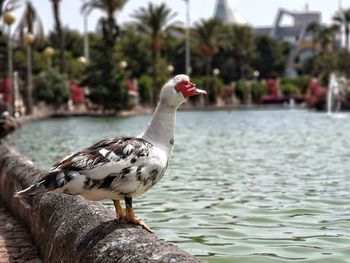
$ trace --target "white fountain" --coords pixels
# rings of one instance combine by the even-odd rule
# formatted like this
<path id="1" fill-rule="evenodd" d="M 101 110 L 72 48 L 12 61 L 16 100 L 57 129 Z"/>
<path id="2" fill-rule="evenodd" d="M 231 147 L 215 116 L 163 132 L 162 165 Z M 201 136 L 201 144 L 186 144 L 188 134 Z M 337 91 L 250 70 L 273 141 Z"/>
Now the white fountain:
<path id="1" fill-rule="evenodd" d="M 346 79 L 343 77 L 337 77 L 335 73 L 331 73 L 329 81 L 328 89 L 327 94 L 327 115 L 333 118 L 343 118 L 348 117 L 344 114 L 340 114 L 339 112 L 341 108 L 341 92 L 345 90 L 347 87 L 346 83 Z"/>

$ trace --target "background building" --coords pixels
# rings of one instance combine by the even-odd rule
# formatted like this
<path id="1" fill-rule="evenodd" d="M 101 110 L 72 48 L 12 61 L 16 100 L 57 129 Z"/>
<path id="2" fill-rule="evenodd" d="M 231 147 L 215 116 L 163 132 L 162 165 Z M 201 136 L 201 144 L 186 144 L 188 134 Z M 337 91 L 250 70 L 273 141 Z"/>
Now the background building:
<path id="1" fill-rule="evenodd" d="M 317 50 L 313 50 L 312 37 L 312 33 L 307 30 L 308 26 L 313 22 L 319 24 L 322 28 L 321 12 L 308 10 L 307 4 L 304 11 L 291 11 L 283 8 L 279 8 L 271 26 L 263 27 L 253 27 L 255 34 L 266 35 L 270 36 L 280 42 L 287 42 L 290 46 L 290 50 L 286 64 L 286 76 L 293 77 L 297 76 L 297 70 L 307 59 L 314 55 Z M 221 20 L 225 24 L 249 25 L 247 21 L 237 12 L 231 10 L 228 5 L 227 0 L 217 0 L 215 9 L 214 16 Z M 340 46 L 340 41 L 338 38 L 335 46 Z M 286 19 L 290 22 L 288 24 L 284 23 Z"/>
<path id="2" fill-rule="evenodd" d="M 215 9 L 214 13 L 214 17 L 218 18 L 220 20 L 225 24 L 233 24 L 244 25 L 248 25 L 247 21 L 241 16 L 236 12 L 230 9 L 227 3 L 227 0 L 217 0 Z"/>
<path id="3" fill-rule="evenodd" d="M 297 74 L 297 67 L 301 64 L 308 58 L 314 54 L 312 48 L 311 33 L 306 30 L 309 24 L 314 22 L 321 25 L 321 13 L 316 11 L 310 11 L 306 9 L 305 11 L 292 11 L 280 8 L 277 13 L 272 26 L 270 27 L 260 27 L 254 28 L 256 34 L 261 34 L 268 35 L 282 42 L 288 42 L 290 45 L 290 50 L 287 62 L 286 63 L 286 74 L 291 77 L 296 76 Z M 291 18 L 291 24 L 287 25 L 282 25 L 283 19 L 286 17 Z"/>

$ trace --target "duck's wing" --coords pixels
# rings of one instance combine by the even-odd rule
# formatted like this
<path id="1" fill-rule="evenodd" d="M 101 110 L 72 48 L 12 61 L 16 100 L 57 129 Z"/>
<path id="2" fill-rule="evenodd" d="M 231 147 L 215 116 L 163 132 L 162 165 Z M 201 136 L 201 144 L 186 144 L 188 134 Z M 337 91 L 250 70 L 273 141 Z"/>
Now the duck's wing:
<path id="1" fill-rule="evenodd" d="M 113 138 L 101 141 L 89 147 L 66 158 L 54 165 L 52 169 L 40 180 L 29 187 L 17 193 L 18 196 L 34 196 L 38 194 L 59 189 L 65 193 L 76 194 L 80 194 L 83 190 L 95 188 L 100 189 L 117 189 L 126 193 L 135 190 L 131 180 L 121 185 L 118 179 L 133 174 L 137 175 L 139 180 L 144 180 L 141 171 L 152 149 L 153 145 L 140 138 Z M 91 195 L 89 199 L 100 200 L 98 196 Z"/>
<path id="2" fill-rule="evenodd" d="M 102 179 L 109 175 L 111 172 L 115 173 L 129 166 L 137 165 L 143 157 L 147 157 L 149 154 L 153 146 L 145 140 L 140 138 L 113 138 L 109 139 L 103 140 L 85 149 L 70 156 L 55 164 L 50 171 L 50 173 L 60 171 L 77 171 L 83 173 L 91 179 Z"/>

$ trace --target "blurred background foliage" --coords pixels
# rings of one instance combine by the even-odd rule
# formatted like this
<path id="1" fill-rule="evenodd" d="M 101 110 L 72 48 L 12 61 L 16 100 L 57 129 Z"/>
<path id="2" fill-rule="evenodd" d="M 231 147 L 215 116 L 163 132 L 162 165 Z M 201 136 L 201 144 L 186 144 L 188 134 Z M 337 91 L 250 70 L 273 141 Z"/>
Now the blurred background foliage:
<path id="1" fill-rule="evenodd" d="M 53 1 L 55 28 L 46 35 L 45 45 L 34 44 L 32 48 L 33 74 L 39 77 L 34 79 L 34 85 L 45 86 L 42 79 L 61 78 L 60 84 L 63 80 L 76 80 L 83 86 L 90 88 L 90 100 L 106 109 L 118 110 L 126 106 L 125 99 L 127 90 L 124 84 L 124 79 L 137 79 L 141 105 L 153 105 L 157 99 L 159 86 L 173 75 L 185 72 L 185 41 L 186 37 L 184 25 L 176 21 L 176 15 L 167 4 L 150 4 L 135 11 L 132 22 L 121 25 L 117 23 L 116 15 L 128 1 L 124 0 L 88 0 L 82 8 L 82 13 L 98 9 L 103 11 L 103 15 L 96 26 L 96 32 L 89 32 L 87 36 L 90 49 L 90 57 L 88 61 L 83 61 L 84 51 L 84 33 L 60 26 L 60 16 L 56 11 L 61 1 Z M 259 81 L 272 77 L 281 78 L 281 93 L 286 94 L 306 94 L 311 77 L 319 77 L 323 86 L 327 85 L 330 72 L 339 71 L 349 74 L 350 56 L 346 50 L 330 48 L 332 40 L 339 29 L 335 26 L 322 28 L 310 26 L 309 30 L 314 30 L 313 42 L 320 47 L 314 55 L 303 62 L 298 69 L 300 77 L 289 79 L 285 77 L 285 66 L 290 47 L 288 43 L 278 41 L 268 36 L 256 35 L 251 27 L 239 25 L 225 25 L 215 18 L 199 20 L 190 30 L 191 75 L 195 83 L 209 92 L 205 104 L 216 104 L 225 86 L 235 86 L 235 94 L 242 103 L 258 103 L 261 97 L 266 94 L 266 87 Z M 21 79 L 26 80 L 27 59 L 26 50 L 17 38 L 14 53 L 14 65 Z M 52 71 L 48 72 L 48 59 L 43 53 L 44 49 L 49 46 L 56 50 L 51 59 L 51 70 L 61 72 L 55 76 Z M 6 33 L 0 30 L 0 42 L 6 46 Z M 51 96 L 41 94 L 42 98 Z M 50 92 L 46 88 L 41 92 Z M 123 61 L 126 66 L 121 66 Z M 35 9 L 35 4 L 31 7 Z"/>

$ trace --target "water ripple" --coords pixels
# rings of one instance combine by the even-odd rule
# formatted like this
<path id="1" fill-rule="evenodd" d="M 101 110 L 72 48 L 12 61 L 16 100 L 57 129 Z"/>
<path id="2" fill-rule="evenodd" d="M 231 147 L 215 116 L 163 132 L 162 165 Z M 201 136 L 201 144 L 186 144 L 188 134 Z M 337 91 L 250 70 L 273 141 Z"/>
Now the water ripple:
<path id="1" fill-rule="evenodd" d="M 135 202 L 136 213 L 147 221 L 160 237 L 176 244 L 190 253 L 211 262 L 326 262 L 347 262 L 350 257 L 350 206 L 349 202 L 350 170 L 350 122 L 345 119 L 332 119 L 322 114 L 303 111 L 245 111 L 241 112 L 182 112 L 178 114 L 175 149 L 168 171 L 159 184 Z M 7 142 L 30 157 L 41 167 L 48 168 L 53 162 L 74 151 L 85 147 L 102 138 L 125 135 L 138 135 L 151 119 L 149 115 L 129 118 L 73 118 L 45 120 L 28 124 L 18 131 Z"/>

